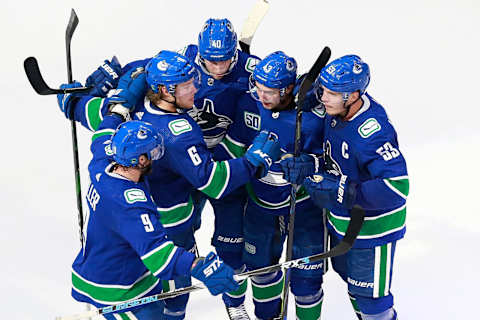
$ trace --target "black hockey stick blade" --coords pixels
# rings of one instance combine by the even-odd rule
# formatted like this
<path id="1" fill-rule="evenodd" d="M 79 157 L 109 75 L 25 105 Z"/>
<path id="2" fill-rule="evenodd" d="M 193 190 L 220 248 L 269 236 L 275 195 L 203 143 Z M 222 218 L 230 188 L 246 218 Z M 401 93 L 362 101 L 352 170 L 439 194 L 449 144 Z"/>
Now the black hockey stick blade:
<path id="1" fill-rule="evenodd" d="M 66 29 L 65 38 L 66 48 L 67 66 L 67 70 L 68 82 L 71 83 L 73 82 L 72 72 L 71 61 L 71 40 L 73 36 L 75 30 L 79 22 L 78 16 L 77 16 L 75 11 L 72 7 L 70 18 Z"/>
<path id="2" fill-rule="evenodd" d="M 250 54 L 250 45 L 244 42 L 240 41 L 239 40 L 239 45 L 241 49 L 241 51 L 246 52 L 244 53 Z"/>
<path id="3" fill-rule="evenodd" d="M 89 87 L 84 87 L 61 89 L 53 89 L 48 86 L 44 80 L 41 73 L 39 68 L 37 59 L 34 57 L 27 57 L 24 62 L 24 68 L 28 79 L 34 90 L 40 95 L 49 95 L 62 93 L 85 92 L 91 89 Z"/>
<path id="4" fill-rule="evenodd" d="M 313 83 L 316 79 L 321 71 L 322 68 L 325 67 L 329 60 L 331 55 L 331 50 L 327 45 L 322 51 L 302 82 L 297 97 L 297 106 L 301 107 L 308 91 L 311 89 Z"/>

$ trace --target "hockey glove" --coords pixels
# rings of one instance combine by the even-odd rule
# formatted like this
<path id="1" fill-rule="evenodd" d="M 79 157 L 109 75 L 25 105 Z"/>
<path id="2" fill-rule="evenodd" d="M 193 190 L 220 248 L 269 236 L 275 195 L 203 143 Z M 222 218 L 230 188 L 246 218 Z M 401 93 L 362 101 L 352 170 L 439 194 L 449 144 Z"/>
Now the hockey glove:
<path id="1" fill-rule="evenodd" d="M 60 94 L 57 94 L 57 100 L 60 110 L 65 114 L 66 118 L 72 120 L 71 115 L 71 109 L 75 107 L 74 106 L 76 98 L 81 94 L 78 93 L 64 93 Z M 74 88 L 78 87 L 82 87 L 82 83 L 75 81 L 73 83 L 67 84 L 61 84 L 60 89 Z"/>
<path id="2" fill-rule="evenodd" d="M 280 148 L 280 144 L 276 136 L 266 131 L 261 131 L 254 139 L 252 144 L 247 150 L 245 154 L 245 158 L 254 166 L 258 168 L 256 174 L 256 178 L 261 178 L 268 174 L 268 170 L 273 163 L 279 159 L 281 152 Z"/>
<path id="3" fill-rule="evenodd" d="M 89 92 L 90 95 L 100 97 L 106 97 L 107 93 L 112 89 L 116 88 L 122 71 L 121 66 L 116 56 L 111 59 L 111 63 L 109 60 L 105 60 L 103 64 L 96 69 L 86 80 L 86 86 L 93 88 Z"/>
<path id="4" fill-rule="evenodd" d="M 110 98 L 110 104 L 121 104 L 125 107 L 132 111 L 139 100 L 144 97 L 147 91 L 148 87 L 146 81 L 146 74 L 143 67 L 139 67 L 130 70 L 120 77 L 117 89 L 114 93 Z"/>
<path id="5" fill-rule="evenodd" d="M 303 184 L 317 206 L 331 210 L 336 207 L 341 207 L 346 209 L 350 209 L 353 207 L 356 197 L 356 183 L 349 181 L 348 177 L 344 175 L 335 176 L 327 173 L 316 174 L 304 180 Z"/>
<path id="6" fill-rule="evenodd" d="M 205 258 L 197 258 L 194 263 L 191 271 L 191 275 L 205 284 L 212 295 L 217 295 L 226 292 L 236 290 L 239 286 L 233 277 L 234 273 L 233 269 L 224 263 L 214 252 L 210 252 Z"/>
<path id="7" fill-rule="evenodd" d="M 299 185 L 303 184 L 306 177 L 314 174 L 314 173 L 319 171 L 320 163 L 319 158 L 315 155 L 302 153 L 299 157 L 295 157 L 291 154 L 286 154 L 282 157 L 280 162 L 281 168 L 284 174 L 284 179 L 293 184 Z"/>

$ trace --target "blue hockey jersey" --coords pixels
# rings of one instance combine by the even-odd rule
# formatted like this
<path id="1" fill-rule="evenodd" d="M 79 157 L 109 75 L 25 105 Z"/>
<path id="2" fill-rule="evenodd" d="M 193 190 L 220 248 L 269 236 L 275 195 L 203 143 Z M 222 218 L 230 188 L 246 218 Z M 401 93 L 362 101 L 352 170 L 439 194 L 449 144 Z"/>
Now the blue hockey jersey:
<path id="1" fill-rule="evenodd" d="M 165 230 L 159 221 L 157 205 L 153 202 L 147 182 L 143 181 L 136 183 L 113 172 L 114 163 L 111 154 L 109 139 L 118 125 L 123 121 L 117 116 L 106 116 L 98 129 L 106 134 L 94 139 L 91 146 L 93 157 L 88 167 L 90 182 L 86 196 L 88 209 L 86 217 L 84 249 L 79 252 L 72 266 L 72 296 L 78 301 L 90 303 L 98 307 L 120 303 L 128 300 L 159 293 L 163 290 L 160 279 L 171 279 L 180 275 L 188 276 L 195 256 L 167 240 Z"/>
<path id="2" fill-rule="evenodd" d="M 326 116 L 324 133 L 325 167 L 328 172 L 337 175 L 345 175 L 352 181 L 358 183 L 356 203 L 360 204 L 366 211 L 366 216 L 363 226 L 355 243 L 357 248 L 378 246 L 402 238 L 405 232 L 406 210 L 406 200 L 409 190 L 409 181 L 405 159 L 400 151 L 395 130 L 389 120 L 383 107 L 365 93 L 362 97 L 363 105 L 359 111 L 349 121 L 343 121 L 337 117 Z M 330 210 L 328 215 L 329 229 L 339 237 L 343 237 L 347 228 L 350 218 L 347 210 L 334 204 L 329 204 Z"/>
<path id="3" fill-rule="evenodd" d="M 220 145 L 215 151 L 215 157 L 223 157 L 227 155 L 231 157 L 237 157 L 243 154 L 252 141 L 256 133 L 260 130 L 268 130 L 277 135 L 284 153 L 294 153 L 294 145 L 296 114 L 293 102 L 289 109 L 279 112 L 273 112 L 264 108 L 261 103 L 256 101 L 248 94 L 244 94 L 238 101 L 236 118 L 234 123 Z M 254 179 L 246 186 L 251 204 L 257 206 L 259 211 L 271 214 L 282 215 L 288 215 L 291 189 L 291 184 L 284 179 L 280 164 L 276 162 L 271 166 L 267 175 L 260 179 Z M 323 120 L 326 112 L 320 104 L 309 112 L 304 112 L 301 131 L 301 143 L 303 152 L 310 153 L 322 153 L 322 138 L 316 134 L 323 130 Z M 296 203 L 299 210 L 310 208 L 314 205 L 304 187 L 299 187 L 296 196 Z"/>
<path id="4" fill-rule="evenodd" d="M 234 59 L 236 63 L 228 74 L 218 80 L 211 77 L 201 63 L 197 45 L 188 45 L 179 52 L 184 55 L 196 64 L 197 68 L 201 71 L 201 78 L 202 82 L 201 86 L 195 95 L 194 107 L 189 113 L 192 117 L 199 125 L 202 130 L 206 144 L 209 149 L 213 149 L 224 137 L 227 129 L 233 122 L 235 114 L 235 103 L 238 98 L 248 90 L 248 84 L 249 78 L 259 60 L 256 56 L 250 55 L 238 50 Z"/>
<path id="5" fill-rule="evenodd" d="M 185 230 L 191 228 L 193 208 L 193 203 L 191 195 L 194 189 L 200 190 L 209 197 L 217 199 L 230 193 L 237 188 L 247 183 L 257 170 L 245 158 L 233 159 L 226 161 L 214 161 L 211 153 L 206 146 L 200 127 L 188 114 L 184 113 L 165 112 L 154 105 L 145 97 L 144 106 L 138 114 L 142 115 L 141 120 L 151 123 L 164 137 L 165 151 L 164 157 L 155 163 L 152 174 L 148 177 L 151 187 L 153 196 L 158 207 L 157 209 L 161 216 L 160 220 L 165 227 Z"/>

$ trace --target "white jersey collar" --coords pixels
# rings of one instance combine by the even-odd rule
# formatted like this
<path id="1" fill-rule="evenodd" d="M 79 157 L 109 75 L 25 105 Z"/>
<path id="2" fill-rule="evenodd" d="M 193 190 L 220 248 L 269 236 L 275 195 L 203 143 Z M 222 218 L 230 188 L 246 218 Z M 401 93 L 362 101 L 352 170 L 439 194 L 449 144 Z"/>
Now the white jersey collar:
<path id="1" fill-rule="evenodd" d="M 363 99 L 363 104 L 361 108 L 357 111 L 353 117 L 348 120 L 348 121 L 352 121 L 356 118 L 361 114 L 368 110 L 370 108 L 371 102 L 370 104 L 370 100 L 364 93 L 361 97 L 362 101 Z"/>
<path id="2" fill-rule="evenodd" d="M 153 108 L 152 105 L 151 101 L 149 100 L 147 96 L 145 96 L 144 101 L 144 106 L 147 111 L 148 112 L 152 114 L 163 115 L 178 115 L 181 113 L 169 112 L 163 111 L 159 108 Z"/>

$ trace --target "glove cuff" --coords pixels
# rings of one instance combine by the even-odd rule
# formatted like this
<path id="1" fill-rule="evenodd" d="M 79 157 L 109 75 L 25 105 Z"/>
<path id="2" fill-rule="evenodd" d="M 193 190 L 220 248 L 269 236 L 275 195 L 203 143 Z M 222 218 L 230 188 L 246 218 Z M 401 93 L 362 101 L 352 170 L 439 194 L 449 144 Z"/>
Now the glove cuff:
<path id="1" fill-rule="evenodd" d="M 110 106 L 109 111 L 112 114 L 117 114 L 123 117 L 124 121 L 129 121 L 131 120 L 129 108 L 126 107 L 121 104 L 114 104 Z"/>

